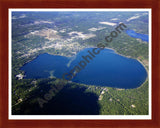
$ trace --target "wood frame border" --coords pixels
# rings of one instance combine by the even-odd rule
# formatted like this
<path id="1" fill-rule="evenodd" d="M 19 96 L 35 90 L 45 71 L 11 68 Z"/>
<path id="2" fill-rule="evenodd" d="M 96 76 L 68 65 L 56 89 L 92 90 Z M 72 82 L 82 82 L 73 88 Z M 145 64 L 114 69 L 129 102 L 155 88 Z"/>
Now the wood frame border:
<path id="1" fill-rule="evenodd" d="M 160 59 L 159 54 L 160 42 L 157 37 L 160 36 L 159 29 L 160 31 L 160 19 L 158 18 L 160 15 L 159 11 L 160 7 L 160 1 L 156 0 L 136 0 L 132 1 L 126 0 L 111 0 L 113 1 L 97 0 L 59 0 L 60 1 L 52 0 L 40 0 L 42 1 L 34 0 L 29 1 L 25 0 L 16 0 L 12 1 L 8 0 L 0 0 L 0 87 L 0 128 L 25 128 L 29 127 L 38 128 L 43 128 L 43 127 L 47 128 L 56 127 L 56 128 L 60 127 L 62 128 L 67 127 L 71 128 L 72 127 L 77 127 L 81 128 L 88 127 L 86 128 L 93 127 L 104 127 L 102 128 L 111 127 L 152 127 L 156 128 L 160 127 L 160 83 Z M 8 83 L 9 85 L 8 77 L 9 79 L 8 72 L 8 64 L 9 60 L 8 47 L 9 43 L 8 34 L 8 8 L 109 8 L 151 8 L 152 10 L 152 120 L 8 120 Z"/>

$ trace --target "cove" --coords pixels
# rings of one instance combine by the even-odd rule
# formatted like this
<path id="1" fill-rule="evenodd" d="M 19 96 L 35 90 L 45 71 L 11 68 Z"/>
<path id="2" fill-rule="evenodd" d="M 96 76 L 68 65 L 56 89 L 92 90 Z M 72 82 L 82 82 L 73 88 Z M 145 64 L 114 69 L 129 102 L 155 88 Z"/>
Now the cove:
<path id="1" fill-rule="evenodd" d="M 85 84 L 89 85 L 106 86 L 111 87 L 128 89 L 132 88 L 136 88 L 140 86 L 146 79 L 147 77 L 147 73 L 145 69 L 142 64 L 138 61 L 134 59 L 128 58 L 120 55 L 114 52 L 114 50 L 108 49 L 104 49 L 92 60 L 87 65 L 87 66 L 78 73 L 76 75 L 72 80 L 73 82 Z M 21 70 L 25 71 L 26 78 L 44 78 L 53 77 L 62 78 L 63 74 L 70 71 L 76 65 L 82 60 L 82 56 L 84 56 L 88 54 L 88 50 L 92 50 L 94 48 L 86 48 L 81 51 L 75 56 L 70 58 L 61 56 L 57 56 L 48 54 L 47 53 L 39 55 L 37 58 L 30 62 L 24 65 L 21 69 Z"/>
<path id="2" fill-rule="evenodd" d="M 142 39 L 142 41 L 144 41 L 148 42 L 149 38 L 148 35 L 137 33 L 135 31 L 131 30 L 126 30 L 126 32 L 130 37 Z"/>

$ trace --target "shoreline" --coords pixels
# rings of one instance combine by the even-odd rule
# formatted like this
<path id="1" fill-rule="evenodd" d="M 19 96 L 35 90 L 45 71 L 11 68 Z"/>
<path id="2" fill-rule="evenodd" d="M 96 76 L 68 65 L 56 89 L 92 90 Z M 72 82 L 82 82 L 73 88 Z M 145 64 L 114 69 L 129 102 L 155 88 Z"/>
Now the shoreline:
<path id="1" fill-rule="evenodd" d="M 136 58 L 131 58 L 131 56 L 128 56 L 118 53 L 115 49 L 111 48 L 106 48 L 106 47 L 103 49 L 110 49 L 114 51 L 115 53 L 119 55 L 127 58 L 137 60 L 140 64 L 141 62 L 141 64 L 145 69 L 147 73 L 147 76 L 145 81 L 138 87 L 137 88 L 139 88 L 145 84 L 149 79 L 149 70 L 146 66 L 140 59 Z M 115 88 L 118 89 L 120 88 Z M 135 89 L 136 89 L 136 88 L 132 88 Z"/>
<path id="2" fill-rule="evenodd" d="M 141 63 L 147 72 L 148 74 L 148 70 L 149 70 L 146 66 L 141 60 L 137 58 L 133 58 L 130 56 L 128 56 L 118 53 L 115 49 L 111 48 L 104 48 L 106 49 L 110 49 L 114 51 L 115 51 L 115 53 L 119 55 L 130 59 L 134 59 Z"/>
<path id="3" fill-rule="evenodd" d="M 149 77 L 148 78 L 149 73 L 148 68 L 146 66 L 140 59 L 136 58 L 131 58 L 131 56 L 127 56 L 119 53 L 114 49 L 112 48 L 106 47 L 103 49 L 108 49 L 112 50 L 117 54 L 123 57 L 125 57 L 129 59 L 133 59 L 138 61 L 138 62 L 142 64 L 145 69 L 147 73 L 147 77 L 145 81 L 138 87 L 137 88 L 141 87 L 148 79 Z M 23 65 L 22 67 L 27 63 L 38 57 L 40 54 L 37 55 Z M 89 48 L 98 48 L 96 47 L 86 47 Z M 47 53 L 45 54 L 53 55 L 55 54 L 51 54 Z M 122 89 L 120 88 L 115 88 L 118 89 Z M 54 56 L 58 56 L 60 55 L 56 55 Z M 67 57 L 67 58 L 69 57 L 65 56 L 63 57 Z M 44 54 L 43 52 L 42 54 Z M 84 47 L 84 49 L 85 49 L 85 48 Z M 82 50 L 83 50 L 83 49 L 82 48 Z M 75 55 L 74 54 L 74 56 L 75 56 Z M 133 87 L 133 89 L 134 89 L 134 88 Z"/>

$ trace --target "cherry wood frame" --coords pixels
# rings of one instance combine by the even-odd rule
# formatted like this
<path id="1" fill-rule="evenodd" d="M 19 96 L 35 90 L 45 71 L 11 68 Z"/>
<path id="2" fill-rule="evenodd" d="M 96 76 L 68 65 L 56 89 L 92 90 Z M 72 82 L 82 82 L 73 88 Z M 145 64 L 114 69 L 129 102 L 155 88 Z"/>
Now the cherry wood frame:
<path id="1" fill-rule="evenodd" d="M 60 127 L 61 128 L 70 128 L 74 127 L 81 128 L 98 128 L 103 127 L 101 128 L 112 127 L 117 127 L 121 128 L 128 127 L 157 128 L 160 127 L 160 65 L 159 67 L 160 61 L 160 52 L 159 54 L 160 43 L 159 38 L 160 34 L 159 30 L 160 30 L 160 0 L 51 0 L 12 0 L 14 1 L 8 0 L 0 0 L 0 128 L 56 128 Z M 103 8 L 107 9 L 112 8 L 151 8 L 152 10 L 152 119 L 150 120 L 8 120 L 8 89 L 9 83 L 8 78 L 9 80 L 8 71 L 8 48 L 9 42 L 8 44 L 9 39 L 8 34 L 8 8 Z"/>

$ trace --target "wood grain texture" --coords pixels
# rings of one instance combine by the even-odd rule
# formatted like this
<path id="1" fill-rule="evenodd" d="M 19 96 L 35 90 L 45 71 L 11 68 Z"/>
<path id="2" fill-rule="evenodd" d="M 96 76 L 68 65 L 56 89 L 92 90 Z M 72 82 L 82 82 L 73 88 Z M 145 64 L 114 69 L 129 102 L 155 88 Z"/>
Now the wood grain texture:
<path id="1" fill-rule="evenodd" d="M 160 35 L 160 18 L 159 20 L 160 14 L 160 1 L 158 0 L 112 0 L 108 1 L 104 0 L 50 0 L 13 0 L 15 1 L 7 0 L 1 0 L 0 3 L 0 128 L 60 128 L 76 128 L 74 127 L 81 128 L 104 128 L 108 127 L 121 128 L 127 127 L 148 128 L 156 128 L 160 127 L 160 69 L 160 53 L 159 51 L 160 47 L 160 43 L 159 39 Z M 8 39 L 8 8 L 152 8 L 152 120 L 8 120 Z"/>

